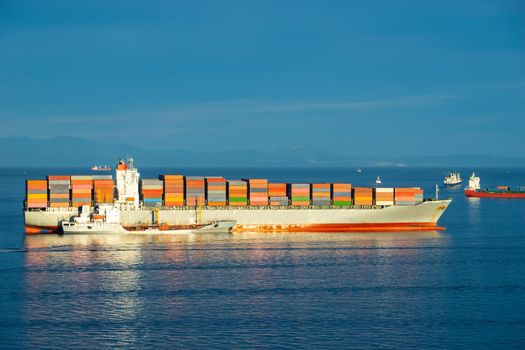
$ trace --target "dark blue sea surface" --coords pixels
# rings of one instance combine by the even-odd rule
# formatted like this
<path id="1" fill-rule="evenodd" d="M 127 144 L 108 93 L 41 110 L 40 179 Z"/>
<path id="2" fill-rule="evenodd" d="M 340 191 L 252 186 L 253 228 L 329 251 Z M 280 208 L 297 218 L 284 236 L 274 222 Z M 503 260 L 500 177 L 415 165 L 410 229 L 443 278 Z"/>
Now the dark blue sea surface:
<path id="1" fill-rule="evenodd" d="M 22 207 L 25 179 L 54 174 L 87 173 L 81 169 L 0 169 L 0 349 L 79 348 L 315 348 L 428 349 L 457 348 L 470 349 L 525 348 L 525 199 L 465 199 L 461 187 L 441 190 L 439 196 L 455 199 L 439 223 L 448 230 L 440 232 L 384 233 L 313 233 L 269 234 L 251 233 L 139 238 L 135 237 L 93 236 L 64 237 L 53 235 L 24 238 Z M 190 175 L 224 175 L 230 178 L 265 177 L 275 181 L 349 181 L 356 185 L 372 185 L 378 175 L 386 186 L 422 186 L 427 196 L 434 195 L 434 185 L 441 182 L 448 168 L 364 168 L 360 175 L 353 169 L 141 169 L 142 177 L 153 177 L 160 173 L 175 172 Z M 525 185 L 525 169 L 478 169 L 483 186 L 491 187 L 502 184 Z M 468 178 L 470 169 L 461 169 L 463 177 Z"/>

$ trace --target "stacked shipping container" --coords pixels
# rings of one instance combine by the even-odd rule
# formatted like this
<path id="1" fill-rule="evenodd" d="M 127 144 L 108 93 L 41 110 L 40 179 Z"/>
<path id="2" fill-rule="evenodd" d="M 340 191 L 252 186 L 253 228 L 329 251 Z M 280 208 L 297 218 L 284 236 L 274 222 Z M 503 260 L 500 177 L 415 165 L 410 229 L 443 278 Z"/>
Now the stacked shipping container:
<path id="1" fill-rule="evenodd" d="M 289 202 L 289 199 L 286 192 L 286 183 L 269 183 L 268 186 L 269 201 L 271 206 L 287 206 Z"/>
<path id="2" fill-rule="evenodd" d="M 26 199 L 28 208 L 43 208 L 47 207 L 48 201 L 48 197 L 47 193 L 48 189 L 47 180 L 26 180 Z"/>
<path id="3" fill-rule="evenodd" d="M 72 207 L 77 207 L 85 205 L 92 206 L 92 197 L 93 183 L 92 176 L 86 175 L 76 175 L 71 177 L 71 202 Z"/>
<path id="4" fill-rule="evenodd" d="M 352 205 L 352 185 L 345 183 L 333 183 L 332 186 L 332 204 L 335 206 L 348 206 Z"/>
<path id="5" fill-rule="evenodd" d="M 225 206 L 227 202 L 226 201 L 226 180 L 222 177 L 206 177 L 206 190 L 207 206 Z"/>
<path id="6" fill-rule="evenodd" d="M 158 207 L 162 206 L 163 194 L 163 181 L 158 179 L 142 179 L 140 182 L 140 194 L 143 201 L 144 206 L 149 207 Z"/>
<path id="7" fill-rule="evenodd" d="M 291 199 L 291 204 L 295 206 L 306 206 L 310 205 L 310 184 L 288 184 L 288 194 Z"/>
<path id="8" fill-rule="evenodd" d="M 163 175 L 162 177 L 164 181 L 164 206 L 170 206 L 179 207 L 184 205 L 184 176 L 180 175 Z"/>
<path id="9" fill-rule="evenodd" d="M 112 180 L 112 175 L 93 175 L 91 176 L 93 180 Z"/>
<path id="10" fill-rule="evenodd" d="M 415 196 L 416 200 L 416 204 L 419 204 L 423 202 L 424 200 L 424 191 L 422 189 L 418 188 L 417 187 L 415 194 L 416 192 Z"/>
<path id="11" fill-rule="evenodd" d="M 375 191 L 375 204 L 377 205 L 390 206 L 394 204 L 394 188 L 376 188 Z"/>
<path id="12" fill-rule="evenodd" d="M 354 188 L 354 203 L 355 205 L 364 206 L 369 206 L 373 205 L 373 195 L 372 188 L 359 187 L 355 187 L 357 188 Z"/>
<path id="13" fill-rule="evenodd" d="M 228 202 L 230 206 L 247 206 L 247 182 L 240 180 L 228 180 L 227 183 L 228 198 Z"/>
<path id="14" fill-rule="evenodd" d="M 114 186 L 115 188 L 114 181 L 111 178 L 107 179 L 93 179 L 94 195 L 94 204 L 109 204 L 113 203 L 114 199 Z"/>
<path id="15" fill-rule="evenodd" d="M 205 205 L 205 181 L 204 177 L 200 176 L 186 176 L 186 206 L 201 206 Z"/>
<path id="16" fill-rule="evenodd" d="M 395 205 L 415 205 L 423 201 L 423 190 L 418 188 L 395 188 Z"/>
<path id="17" fill-rule="evenodd" d="M 331 185 L 328 183 L 319 183 L 317 184 L 312 184 L 311 187 L 312 205 L 317 206 L 329 206 L 331 203 Z"/>
<path id="18" fill-rule="evenodd" d="M 398 205 L 415 205 L 423 202 L 423 190 L 419 188 L 373 188 L 357 187 L 352 190 L 352 185 L 344 183 L 291 184 L 279 183 L 268 183 L 267 179 L 227 180 L 222 177 L 212 177 L 190 176 L 185 178 L 181 175 L 163 175 L 160 179 L 140 179 L 140 195 L 145 207 L 161 207 L 164 199 L 164 205 L 173 207 L 205 205 L 214 206 L 251 206 L 286 206 L 290 204 L 296 206 L 327 206 L 331 204 L 335 206 L 370 206 L 374 204 L 383 206 Z M 61 207 L 89 205 L 96 204 L 110 204 L 114 202 L 114 194 L 115 185 L 111 175 L 79 176 L 51 175 L 45 180 L 26 180 L 26 199 L 29 208 Z"/>
<path id="19" fill-rule="evenodd" d="M 248 182 L 249 200 L 249 205 L 261 205 L 265 206 L 268 205 L 268 179 L 250 179 L 248 180 L 244 180 Z"/>
<path id="20" fill-rule="evenodd" d="M 48 179 L 49 199 L 49 207 L 70 207 L 70 176 L 64 175 L 50 175 L 46 178 Z"/>

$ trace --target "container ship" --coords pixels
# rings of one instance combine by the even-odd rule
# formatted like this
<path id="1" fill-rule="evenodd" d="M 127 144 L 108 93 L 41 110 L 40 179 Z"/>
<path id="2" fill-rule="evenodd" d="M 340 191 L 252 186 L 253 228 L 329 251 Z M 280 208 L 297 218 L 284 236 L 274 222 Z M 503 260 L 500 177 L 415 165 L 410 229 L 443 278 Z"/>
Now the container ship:
<path id="1" fill-rule="evenodd" d="M 467 197 L 488 198 L 520 198 L 525 199 L 525 186 L 519 186 L 515 187 L 507 186 L 498 186 L 493 190 L 485 188 L 486 189 L 481 189 L 480 183 L 480 179 L 474 172 L 469 179 L 469 186 L 465 188 L 464 192 Z"/>
<path id="2" fill-rule="evenodd" d="M 127 162 L 122 160 L 117 164 L 115 181 L 111 175 L 88 175 L 84 176 L 50 175 L 44 180 L 26 180 L 26 198 L 24 202 L 25 234 L 63 233 L 62 224 L 74 222 L 81 216 L 89 223 L 103 223 L 109 221 L 120 224 L 127 231 L 151 227 L 198 225 L 234 221 L 233 232 L 253 231 L 260 232 L 334 232 L 431 231 L 445 229 L 438 226 L 437 222 L 452 200 L 425 199 L 422 188 L 381 188 L 355 187 L 348 183 L 273 183 L 265 179 L 241 179 L 229 180 L 219 176 L 188 176 L 169 174 L 150 179 L 141 179 L 139 172 L 130 158 Z"/>

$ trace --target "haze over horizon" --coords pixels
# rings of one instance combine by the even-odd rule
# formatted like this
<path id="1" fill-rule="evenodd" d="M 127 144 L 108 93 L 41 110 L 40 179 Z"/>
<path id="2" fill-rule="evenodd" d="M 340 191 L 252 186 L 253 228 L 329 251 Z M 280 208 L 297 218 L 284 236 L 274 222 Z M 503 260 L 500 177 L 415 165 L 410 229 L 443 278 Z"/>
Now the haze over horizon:
<path id="1" fill-rule="evenodd" d="M 0 137 L 50 138 L 63 135 L 85 138 L 100 143 L 135 145 L 143 149 L 180 148 L 202 151 L 246 149 L 264 151 L 305 143 L 336 153 L 384 156 L 406 156 L 476 154 L 492 154 L 525 157 L 525 63 L 525 3 L 518 1 L 407 2 L 305 1 L 148 2 L 58 1 L 22 1 L 0 2 Z"/>

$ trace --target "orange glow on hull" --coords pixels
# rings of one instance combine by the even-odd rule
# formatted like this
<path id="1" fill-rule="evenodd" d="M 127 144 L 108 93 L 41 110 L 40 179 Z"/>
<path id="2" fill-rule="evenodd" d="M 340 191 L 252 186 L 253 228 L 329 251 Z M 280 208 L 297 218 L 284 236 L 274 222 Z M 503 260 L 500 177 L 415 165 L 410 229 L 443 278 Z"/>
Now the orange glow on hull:
<path id="1" fill-rule="evenodd" d="M 245 225 L 239 224 L 234 227 L 233 232 L 266 232 L 270 233 L 303 232 L 328 232 L 332 233 L 337 232 L 397 232 L 420 231 L 440 231 L 446 229 L 439 226 L 432 222 L 400 222 L 398 223 L 359 223 L 319 224 L 297 225 Z M 57 226 L 44 227 L 26 226 L 25 230 L 26 235 L 47 234 L 53 234 L 60 233 L 61 229 Z"/>
<path id="2" fill-rule="evenodd" d="M 416 231 L 440 231 L 445 229 L 445 228 L 437 226 L 436 223 L 430 222 L 399 222 L 397 223 L 356 223 L 322 224 L 294 225 L 236 225 L 233 231 L 236 232 L 383 232 Z"/>

